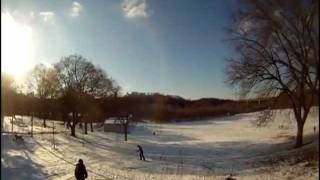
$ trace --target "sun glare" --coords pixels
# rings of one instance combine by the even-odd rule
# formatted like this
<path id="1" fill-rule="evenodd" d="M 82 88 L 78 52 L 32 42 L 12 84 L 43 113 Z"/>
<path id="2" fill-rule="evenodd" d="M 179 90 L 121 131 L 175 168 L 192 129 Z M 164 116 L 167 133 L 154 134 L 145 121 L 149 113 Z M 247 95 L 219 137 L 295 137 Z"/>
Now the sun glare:
<path id="1" fill-rule="evenodd" d="M 33 35 L 32 28 L 25 24 L 18 22 L 14 19 L 10 13 L 2 13 L 1 16 L 1 48 L 2 51 L 1 56 L 2 61 L 1 70 L 14 76 L 17 81 L 21 81 L 26 72 L 32 67 L 34 55 L 33 39 Z"/>

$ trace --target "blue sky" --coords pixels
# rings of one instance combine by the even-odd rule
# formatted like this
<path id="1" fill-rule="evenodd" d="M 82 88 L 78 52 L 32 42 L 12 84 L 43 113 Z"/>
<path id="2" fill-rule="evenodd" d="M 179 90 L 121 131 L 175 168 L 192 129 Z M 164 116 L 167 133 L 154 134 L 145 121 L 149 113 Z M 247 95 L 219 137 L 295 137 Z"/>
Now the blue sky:
<path id="1" fill-rule="evenodd" d="M 232 55 L 233 51 L 229 43 L 225 41 L 225 34 L 223 28 L 230 23 L 230 10 L 238 5 L 236 0 L 225 1 L 221 0 L 203 0 L 199 1 L 191 0 L 82 0 L 75 1 L 69 0 L 52 1 L 46 0 L 33 1 L 2 0 L 2 16 L 5 12 L 18 23 L 25 25 L 32 29 L 32 44 L 34 52 L 30 61 L 32 65 L 40 62 L 49 64 L 59 61 L 61 57 L 76 53 L 80 54 L 104 70 L 118 82 L 125 92 L 137 91 L 142 92 L 159 92 L 165 94 L 178 95 L 185 98 L 194 99 L 203 97 L 236 98 L 234 91 L 224 84 L 225 77 L 224 73 L 226 59 Z M 3 37 L 10 34 L 2 33 Z"/>

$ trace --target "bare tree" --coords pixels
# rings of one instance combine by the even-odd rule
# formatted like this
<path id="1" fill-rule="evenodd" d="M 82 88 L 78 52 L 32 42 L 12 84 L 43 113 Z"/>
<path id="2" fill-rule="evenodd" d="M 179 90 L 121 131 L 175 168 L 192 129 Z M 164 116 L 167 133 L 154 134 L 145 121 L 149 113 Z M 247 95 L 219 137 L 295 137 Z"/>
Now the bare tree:
<path id="1" fill-rule="evenodd" d="M 37 97 L 40 99 L 41 107 L 39 114 L 40 116 L 43 120 L 43 126 L 46 127 L 46 120 L 49 116 L 50 112 L 50 108 L 48 99 L 52 99 L 57 97 L 59 93 L 59 84 L 57 74 L 55 70 L 55 69 L 47 67 L 46 66 L 42 64 L 38 64 L 32 69 L 30 78 L 29 78 L 28 82 L 29 84 L 29 88 L 31 88 L 31 91 L 34 91 Z"/>
<path id="2" fill-rule="evenodd" d="M 109 96 L 116 98 L 120 95 L 121 91 L 121 88 L 114 79 L 111 79 L 112 88 L 111 89 L 111 94 Z"/>
<path id="3" fill-rule="evenodd" d="M 122 125 L 124 129 L 123 130 L 124 136 L 124 140 L 127 141 L 127 137 L 129 129 L 128 129 L 130 124 L 132 123 L 132 118 L 133 118 L 132 114 L 128 114 L 128 112 L 126 115 L 122 114 L 123 115 L 118 115 L 117 120 L 115 121 L 117 121 Z"/>
<path id="4" fill-rule="evenodd" d="M 296 148 L 303 145 L 303 128 L 311 107 L 315 98 L 314 97 L 318 91 L 319 81 L 319 46 L 318 42 L 319 36 L 319 5 L 317 0 L 293 0 L 289 1 L 267 0 L 247 0 L 242 4 L 242 8 L 235 14 L 233 26 L 227 30 L 236 46 L 237 55 L 229 60 L 229 64 L 226 71 L 227 81 L 230 85 L 239 87 L 241 95 L 245 96 L 250 95 L 255 95 L 267 97 L 285 94 L 290 100 L 297 124 Z"/>
<path id="5" fill-rule="evenodd" d="M 91 100 L 95 98 L 104 98 L 112 96 L 114 96 L 116 90 L 117 93 L 120 91 L 120 87 L 116 82 L 115 80 L 108 76 L 106 72 L 100 68 L 96 67 L 93 71 L 91 71 L 89 75 L 88 91 L 92 97 L 88 96 L 87 95 L 87 99 L 89 107 L 86 108 L 86 112 L 89 118 L 91 132 L 93 132 L 93 120 L 97 121 L 101 120 L 102 115 L 100 107 L 92 103 L 89 105 Z M 87 134 L 87 125 L 88 119 L 85 123 L 85 134 Z"/>
<path id="6" fill-rule="evenodd" d="M 80 55 L 71 55 L 67 57 L 64 57 L 57 63 L 54 66 L 58 74 L 60 84 L 63 95 L 63 99 L 64 105 L 66 112 L 72 116 L 71 133 L 72 136 L 75 136 L 75 130 L 76 124 L 85 120 L 89 118 L 82 118 L 88 115 L 87 110 L 91 108 L 85 107 L 90 104 L 85 102 L 88 96 L 87 95 L 91 96 L 94 98 L 102 97 L 106 95 L 111 91 L 112 87 L 111 79 L 102 69 L 95 67 L 92 63 L 88 61 Z M 87 134 L 87 120 L 85 123 L 85 131 Z"/>

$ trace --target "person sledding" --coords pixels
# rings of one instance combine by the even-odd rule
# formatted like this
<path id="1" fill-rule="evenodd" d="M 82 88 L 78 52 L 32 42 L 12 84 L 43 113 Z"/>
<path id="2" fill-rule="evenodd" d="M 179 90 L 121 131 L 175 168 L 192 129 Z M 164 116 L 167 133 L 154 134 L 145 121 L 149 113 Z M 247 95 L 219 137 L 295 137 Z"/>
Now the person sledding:
<path id="1" fill-rule="evenodd" d="M 141 152 L 139 153 L 140 159 L 141 160 L 145 161 L 145 157 L 144 156 L 142 147 L 139 145 L 137 145 L 138 149 L 137 152 Z"/>

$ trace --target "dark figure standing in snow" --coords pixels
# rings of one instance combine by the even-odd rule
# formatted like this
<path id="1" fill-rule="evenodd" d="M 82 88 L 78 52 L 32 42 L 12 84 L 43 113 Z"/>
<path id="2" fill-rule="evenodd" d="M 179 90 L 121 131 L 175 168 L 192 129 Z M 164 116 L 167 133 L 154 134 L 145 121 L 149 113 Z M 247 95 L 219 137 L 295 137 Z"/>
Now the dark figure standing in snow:
<path id="1" fill-rule="evenodd" d="M 236 178 L 233 178 L 231 173 L 225 180 L 236 180 Z"/>
<path id="2" fill-rule="evenodd" d="M 139 145 L 137 145 L 138 149 L 137 152 L 140 152 L 139 157 L 140 155 L 140 160 L 142 160 L 142 158 L 145 162 L 145 157 L 144 156 L 142 147 Z"/>
<path id="3" fill-rule="evenodd" d="M 78 164 L 76 164 L 75 172 L 75 176 L 77 180 L 86 180 L 84 179 L 88 177 L 88 176 L 85 165 L 83 164 L 83 160 L 81 159 L 79 159 Z"/>

